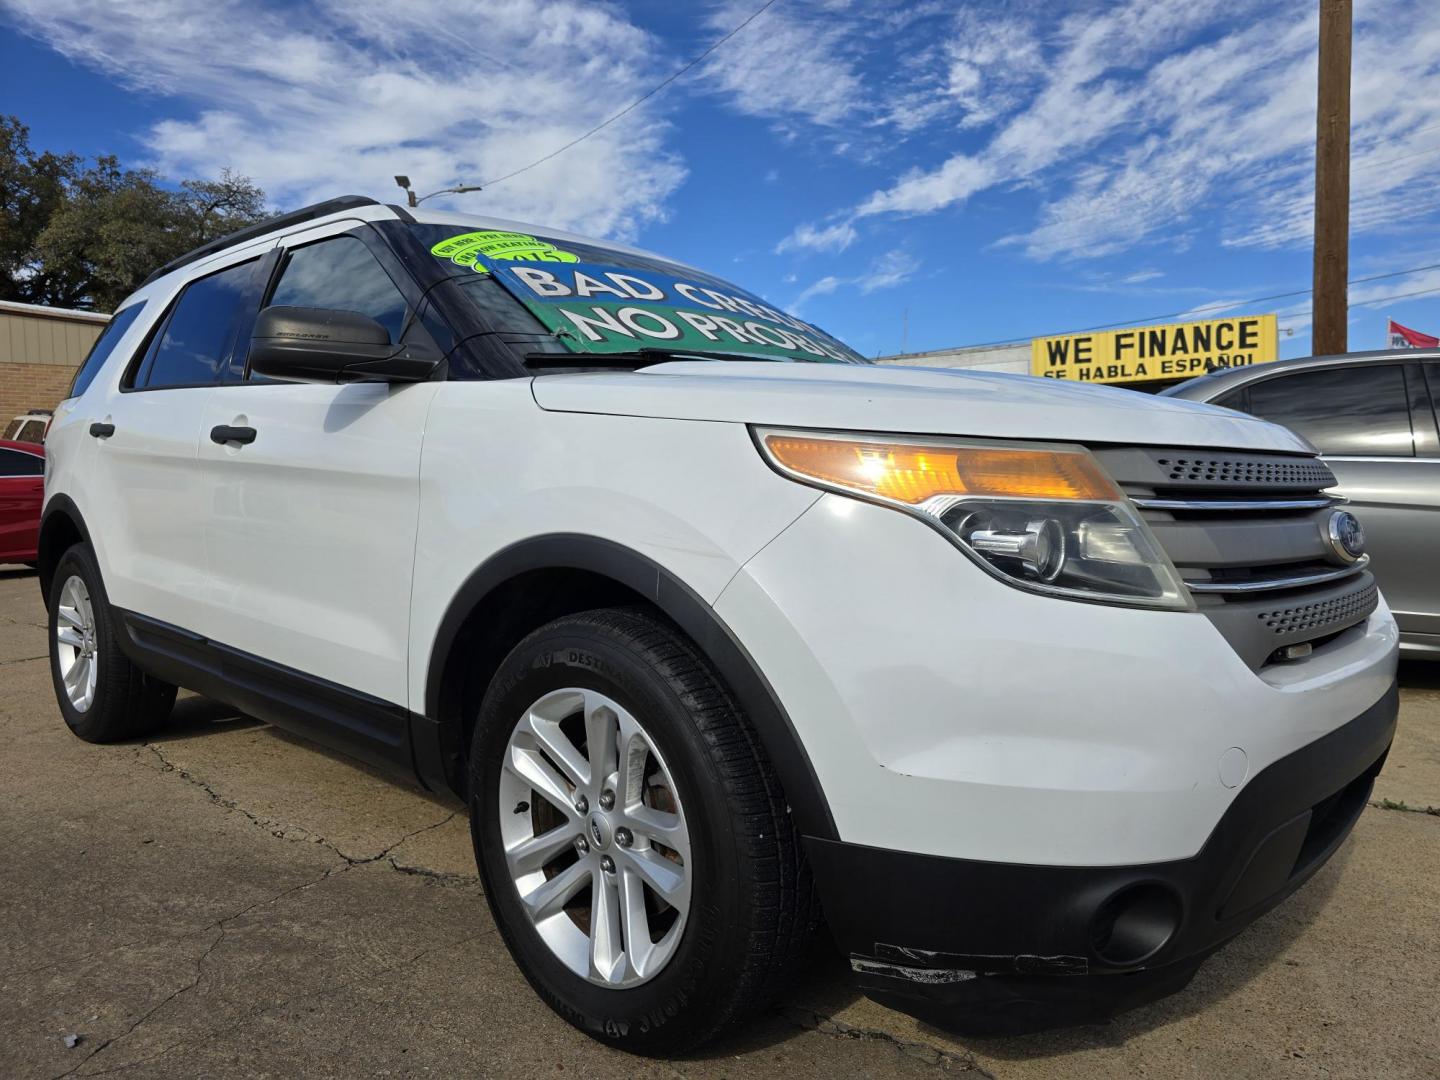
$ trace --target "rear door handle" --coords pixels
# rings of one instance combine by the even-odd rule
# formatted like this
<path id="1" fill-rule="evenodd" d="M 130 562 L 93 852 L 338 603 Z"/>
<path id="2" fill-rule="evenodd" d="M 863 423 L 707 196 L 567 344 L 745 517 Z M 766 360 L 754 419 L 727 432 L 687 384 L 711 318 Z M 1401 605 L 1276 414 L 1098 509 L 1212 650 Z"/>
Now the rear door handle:
<path id="1" fill-rule="evenodd" d="M 94 422 L 89 427 L 89 434 L 94 437 L 103 439 L 112 436 L 115 432 L 115 424 L 107 422 Z"/>
<path id="2" fill-rule="evenodd" d="M 243 444 L 250 444 L 257 438 L 256 428 L 245 426 L 217 425 L 210 430 L 210 439 L 217 444 L 225 444 L 231 442 Z"/>

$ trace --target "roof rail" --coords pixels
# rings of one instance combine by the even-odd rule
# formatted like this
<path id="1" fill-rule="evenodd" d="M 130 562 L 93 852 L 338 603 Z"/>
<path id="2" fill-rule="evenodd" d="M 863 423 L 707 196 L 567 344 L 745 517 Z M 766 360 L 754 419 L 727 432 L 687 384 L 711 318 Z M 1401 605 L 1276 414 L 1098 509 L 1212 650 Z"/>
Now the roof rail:
<path id="1" fill-rule="evenodd" d="M 352 196 L 339 197 L 270 218 L 208 242 L 167 263 L 152 273 L 141 283 L 142 287 L 173 271 L 213 253 L 232 247 L 278 229 L 316 219 L 344 210 L 365 206 L 380 205 L 377 200 L 364 196 Z"/>

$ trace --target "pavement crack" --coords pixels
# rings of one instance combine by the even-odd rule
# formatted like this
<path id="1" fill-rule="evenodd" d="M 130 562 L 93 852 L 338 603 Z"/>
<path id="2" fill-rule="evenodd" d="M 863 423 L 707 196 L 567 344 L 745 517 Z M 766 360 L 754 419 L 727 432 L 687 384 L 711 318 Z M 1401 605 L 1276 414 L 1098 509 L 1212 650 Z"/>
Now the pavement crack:
<path id="1" fill-rule="evenodd" d="M 405 843 L 415 837 L 443 826 L 454 820 L 462 812 L 458 810 L 451 812 L 440 820 L 409 832 L 377 854 L 362 858 L 346 858 L 352 865 L 363 865 L 383 860 Z"/>
<path id="2" fill-rule="evenodd" d="M 402 874 L 424 878 L 448 887 L 472 887 L 480 884 L 476 875 L 465 875 L 435 870 L 421 866 L 399 863 L 392 856 L 388 861 L 390 868 Z"/>
<path id="3" fill-rule="evenodd" d="M 309 1000 L 340 992 L 355 986 L 364 984 L 407 967 L 434 953 L 463 946 L 496 933 L 496 928 L 492 926 L 484 931 L 456 940 L 424 948 L 396 962 L 343 981 L 306 990 L 287 998 L 254 1009 L 250 1017 L 273 1013 L 297 1002 Z M 194 1039 L 169 1044 L 149 1056 L 90 1073 L 85 1076 L 97 1076 L 124 1071 L 152 1063 L 190 1042 L 205 1040 L 217 1033 L 213 1030 L 197 1033 Z M 200 958 L 202 962 L 220 942 L 218 937 Z M 172 999 L 186 991 L 183 987 Z M 123 1038 L 127 1032 L 116 1038 Z"/>
<path id="4" fill-rule="evenodd" d="M 856 1027 L 806 1008 L 782 1004 L 774 1009 L 775 1013 L 793 1025 L 835 1038 L 884 1042 L 891 1044 L 903 1056 L 946 1069 L 974 1073 L 978 1076 L 994 1080 L 993 1075 L 979 1065 L 973 1055 L 958 1053 L 921 1043 L 902 1039 L 881 1029 Z"/>
<path id="5" fill-rule="evenodd" d="M 459 810 L 453 811 L 439 820 L 408 832 L 376 854 L 363 856 L 350 855 L 330 840 L 303 828 L 267 819 L 249 810 L 234 800 L 220 794 L 204 779 L 175 764 L 165 754 L 160 745 L 145 742 L 139 749 L 148 750 L 160 763 L 162 772 L 174 772 L 179 778 L 203 791 L 212 802 L 224 809 L 238 813 L 273 837 L 284 841 L 316 843 L 326 848 L 350 866 L 363 865 L 383 860 L 407 841 L 419 835 L 446 825 L 460 814 Z"/>
<path id="6" fill-rule="evenodd" d="M 94 1050 L 69 1069 L 56 1075 L 52 1080 L 60 1080 L 73 1074 L 88 1062 L 102 1053 L 110 1046 L 125 1039 L 153 1016 L 170 1003 L 196 987 L 205 975 L 204 962 L 224 935 L 224 928 L 197 959 L 195 975 L 191 981 L 175 990 L 139 1016 L 120 1034 L 104 1039 L 97 1044 Z"/>
<path id="7" fill-rule="evenodd" d="M 168 995 L 129 1024 L 125 1030 L 96 1044 L 95 1049 L 68 1070 L 55 1076 L 53 1080 L 69 1076 L 110 1047 L 126 1039 L 165 1007 L 198 987 L 208 974 L 207 962 L 226 936 L 231 923 L 256 909 L 276 903 L 292 894 L 321 883 L 338 871 L 349 870 L 349 865 L 331 866 L 322 874 L 286 888 L 257 900 L 234 912 L 181 936 L 191 937 L 215 930 L 219 931 L 195 960 L 195 974 L 191 980 Z M 103 1071 L 117 1071 L 130 1065 L 126 1065 Z"/>
<path id="8" fill-rule="evenodd" d="M 33 657 L 17 658 L 0 660 L 0 667 L 32 662 L 40 660 L 48 659 L 48 653 Z"/>
<path id="9" fill-rule="evenodd" d="M 1385 798 L 1371 800 L 1368 805 L 1374 808 L 1393 811 L 1419 814 L 1440 817 L 1440 807 L 1434 806 L 1412 806 L 1404 802 Z"/>

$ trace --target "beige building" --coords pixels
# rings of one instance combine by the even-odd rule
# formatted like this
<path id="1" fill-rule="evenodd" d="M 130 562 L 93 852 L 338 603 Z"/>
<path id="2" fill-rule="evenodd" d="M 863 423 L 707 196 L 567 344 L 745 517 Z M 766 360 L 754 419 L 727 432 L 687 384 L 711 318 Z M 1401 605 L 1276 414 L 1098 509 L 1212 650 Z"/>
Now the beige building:
<path id="1" fill-rule="evenodd" d="M 0 431 L 16 416 L 30 409 L 52 409 L 64 396 L 78 368 L 109 319 L 109 315 L 5 301 L 0 301 Z"/>
<path id="2" fill-rule="evenodd" d="M 1029 375 L 1031 363 L 1031 346 L 1029 341 L 1017 344 L 963 347 L 879 357 L 876 362 L 887 365 L 941 368 L 961 368 Z"/>

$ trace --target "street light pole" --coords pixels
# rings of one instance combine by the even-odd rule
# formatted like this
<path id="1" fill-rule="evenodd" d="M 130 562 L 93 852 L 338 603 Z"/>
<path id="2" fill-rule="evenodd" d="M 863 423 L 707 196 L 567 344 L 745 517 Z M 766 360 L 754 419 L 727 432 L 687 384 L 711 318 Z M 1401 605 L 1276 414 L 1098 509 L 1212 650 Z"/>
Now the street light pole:
<path id="1" fill-rule="evenodd" d="M 1320 12 L 1312 312 L 1312 355 L 1329 355 L 1348 351 L 1348 273 L 1352 0 L 1319 0 Z"/>
<path id="2" fill-rule="evenodd" d="M 458 194 L 481 191 L 482 187 L 478 185 L 462 185 L 438 190 L 422 197 L 417 197 L 411 186 L 410 177 L 403 175 L 394 176 L 396 183 L 406 191 L 408 204 L 412 208 L 429 199 L 438 195 L 449 193 Z"/>

